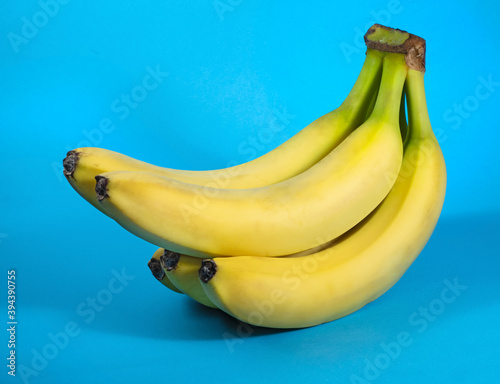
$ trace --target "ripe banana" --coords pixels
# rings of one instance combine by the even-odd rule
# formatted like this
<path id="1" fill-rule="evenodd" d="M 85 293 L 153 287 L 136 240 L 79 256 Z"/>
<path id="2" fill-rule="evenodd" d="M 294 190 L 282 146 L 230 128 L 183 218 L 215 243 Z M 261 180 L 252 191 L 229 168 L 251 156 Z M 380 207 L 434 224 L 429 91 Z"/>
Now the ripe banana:
<path id="1" fill-rule="evenodd" d="M 368 49 L 365 61 L 358 78 L 348 96 L 338 108 L 314 121 L 288 140 L 273 150 L 249 162 L 228 168 L 208 171 L 197 171 L 179 170 L 160 167 L 105 149 L 88 147 L 75 149 L 69 152 L 63 162 L 64 174 L 71 185 L 83 198 L 100 210 L 103 211 L 95 196 L 95 175 L 111 171 L 133 171 L 154 173 L 191 184 L 196 184 L 211 188 L 242 189 L 259 187 L 281 182 L 306 170 L 323 158 L 355 129 L 365 121 L 365 117 L 371 113 L 381 74 L 383 52 Z"/>
<path id="2" fill-rule="evenodd" d="M 177 293 L 183 293 L 173 284 L 165 273 L 162 267 L 160 262 L 160 258 L 163 254 L 163 249 L 159 249 L 154 253 L 153 257 L 149 260 L 148 265 L 153 275 L 158 281 L 171 290 Z"/>
<path id="3" fill-rule="evenodd" d="M 108 172 L 97 176 L 96 191 L 98 199 L 109 216 L 130 232 L 156 245 L 177 252 L 200 257 L 211 255 L 232 255 L 281 256 L 306 250 L 342 234 L 362 220 L 381 202 L 391 189 L 399 171 L 402 159 L 402 143 L 399 124 L 399 106 L 407 69 L 403 54 L 387 54 L 383 60 L 383 73 L 374 110 L 368 119 L 331 152 L 312 167 L 298 175 L 282 182 L 260 188 L 232 190 L 201 187 L 146 172 Z"/>
<path id="4" fill-rule="evenodd" d="M 182 255 L 161 248 L 156 252 L 161 252 L 160 260 L 162 270 L 176 288 L 199 303 L 212 308 L 217 308 L 206 295 L 198 278 L 198 271 L 200 267 L 200 259 Z"/>
<path id="5" fill-rule="evenodd" d="M 259 326 L 282 328 L 297 328 L 313 326 L 345 316 L 359 309 L 384 293 L 398 281 L 422 250 L 430 237 L 438 220 L 444 200 L 446 187 L 446 168 L 440 147 L 432 131 L 427 110 L 424 86 L 424 72 L 408 69 L 406 91 L 408 101 L 409 129 L 402 167 L 394 187 L 386 198 L 373 213 L 326 250 L 311 255 L 300 257 L 269 258 L 249 257 L 216 258 L 203 261 L 199 274 L 206 294 L 218 307 L 242 321 Z"/>

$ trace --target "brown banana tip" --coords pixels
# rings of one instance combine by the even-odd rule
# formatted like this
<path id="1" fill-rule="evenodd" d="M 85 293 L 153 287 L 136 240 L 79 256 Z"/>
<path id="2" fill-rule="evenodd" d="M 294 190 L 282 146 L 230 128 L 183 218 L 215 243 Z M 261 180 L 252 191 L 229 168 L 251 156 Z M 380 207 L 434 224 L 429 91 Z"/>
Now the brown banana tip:
<path id="1" fill-rule="evenodd" d="M 375 24 L 369 28 L 364 37 L 365 43 L 368 48 L 385 52 L 404 54 L 406 63 L 409 68 L 420 71 L 425 71 L 425 65 L 426 43 L 425 39 L 402 30 L 388 27 L 379 24 Z"/>
<path id="2" fill-rule="evenodd" d="M 213 277 L 216 274 L 217 270 L 217 266 L 214 260 L 210 259 L 207 259 L 202 261 L 201 266 L 199 270 L 199 279 L 204 283 L 208 283 Z"/>
<path id="3" fill-rule="evenodd" d="M 163 254 L 164 255 L 160 256 L 160 261 L 163 268 L 167 271 L 171 271 L 177 268 L 179 260 L 180 260 L 180 254 L 176 252 L 170 251 L 166 249 L 165 249 Z"/>
<path id="4" fill-rule="evenodd" d="M 105 198 L 108 197 L 107 191 L 107 184 L 108 186 L 109 179 L 104 176 L 99 175 L 95 177 L 96 181 L 95 192 L 96 192 L 96 196 L 99 201 L 101 201 Z"/>
<path id="5" fill-rule="evenodd" d="M 161 266 L 160 262 L 158 259 L 152 258 L 151 259 L 148 263 L 148 267 L 149 267 L 153 275 L 157 280 L 161 280 L 165 277 L 165 273 Z"/>
<path id="6" fill-rule="evenodd" d="M 67 177 L 73 177 L 74 172 L 75 172 L 79 157 L 78 152 L 74 151 L 76 150 L 72 150 L 68 152 L 64 160 L 63 161 L 63 174 Z"/>

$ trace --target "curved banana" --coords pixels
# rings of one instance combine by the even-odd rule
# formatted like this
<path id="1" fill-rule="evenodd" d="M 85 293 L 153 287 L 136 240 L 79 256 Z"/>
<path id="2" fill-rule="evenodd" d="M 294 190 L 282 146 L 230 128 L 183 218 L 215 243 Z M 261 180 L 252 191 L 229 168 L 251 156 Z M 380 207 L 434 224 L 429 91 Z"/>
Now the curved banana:
<path id="1" fill-rule="evenodd" d="M 97 176 L 96 191 L 98 199 L 109 216 L 130 232 L 158 246 L 177 252 L 200 257 L 223 255 L 282 256 L 310 249 L 342 234 L 366 217 L 385 197 L 393 186 L 401 165 L 403 151 L 399 123 L 399 106 L 407 70 L 404 55 L 391 53 L 384 56 L 382 78 L 374 110 L 368 119 L 323 159 L 301 174 L 279 183 L 259 188 L 234 190 L 200 187 L 157 175 L 140 172 L 108 172 Z"/>
<path id="2" fill-rule="evenodd" d="M 153 275 L 158 281 L 171 290 L 177 293 L 183 293 L 173 284 L 165 273 L 162 267 L 160 262 L 160 258 L 163 254 L 163 249 L 158 249 L 154 254 L 152 258 L 149 260 L 148 265 Z"/>
<path id="3" fill-rule="evenodd" d="M 312 326 L 337 319 L 354 312 L 381 295 L 396 283 L 422 250 L 430 237 L 438 220 L 444 200 L 446 187 L 446 168 L 440 147 L 432 131 L 427 110 L 424 86 L 424 73 L 410 69 L 407 76 L 406 88 L 409 110 L 409 132 L 402 167 L 395 185 L 387 197 L 371 215 L 328 249 L 309 256 L 294 258 L 268 258 L 248 257 L 218 258 L 203 261 L 200 275 L 206 294 L 218 307 L 242 321 L 259 326 L 282 328 L 296 328 Z"/>
<path id="4" fill-rule="evenodd" d="M 180 291 L 203 305 L 213 308 L 218 308 L 207 296 L 204 291 L 198 278 L 198 271 L 200 267 L 200 259 L 186 256 L 161 248 L 156 252 L 161 252 L 160 260 L 162 270 L 174 286 Z"/>
<path id="5" fill-rule="evenodd" d="M 338 108 L 314 121 L 288 140 L 273 150 L 249 162 L 223 169 L 207 171 L 197 171 L 179 170 L 160 167 L 105 149 L 88 147 L 75 149 L 69 152 L 63 162 L 64 174 L 71 185 L 83 198 L 100 210 L 103 210 L 95 197 L 95 175 L 111 171 L 131 171 L 150 172 L 185 182 L 212 188 L 240 189 L 260 187 L 280 182 L 303 172 L 324 157 L 356 128 L 363 123 L 373 108 L 372 101 L 375 97 L 380 79 L 383 53 L 368 48 L 365 61 L 358 78 L 346 99 Z"/>

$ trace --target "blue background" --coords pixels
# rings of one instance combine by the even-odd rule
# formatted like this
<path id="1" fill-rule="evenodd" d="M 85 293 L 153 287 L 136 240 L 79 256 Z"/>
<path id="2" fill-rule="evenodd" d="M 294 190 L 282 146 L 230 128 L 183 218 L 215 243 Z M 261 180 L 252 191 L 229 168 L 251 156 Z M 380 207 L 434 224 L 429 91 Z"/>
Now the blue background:
<path id="1" fill-rule="evenodd" d="M 130 383 L 159 381 L 195 383 L 306 382 L 357 383 L 498 382 L 499 318 L 499 251 L 496 236 L 500 215 L 498 158 L 500 85 L 499 2 L 440 1 L 304 2 L 231 0 L 211 1 L 60 1 L 4 2 L 0 10 L 0 173 L 0 258 L 3 287 L 2 318 L 6 318 L 7 269 L 17 270 L 17 376 L 11 379 L 2 363 L 1 383 Z M 156 247 L 134 237 L 82 200 L 62 177 L 61 162 L 68 150 L 85 145 L 105 147 L 158 165 L 191 169 L 209 169 L 246 161 L 275 147 L 314 119 L 338 106 L 350 89 L 365 59 L 361 36 L 374 21 L 410 31 L 427 39 L 426 87 L 431 120 L 442 145 L 448 168 L 448 192 L 441 219 L 427 247 L 400 281 L 384 296 L 348 317 L 310 329 L 277 331 L 246 327 L 218 311 L 205 309 L 183 296 L 168 291 L 152 277 L 146 264 Z M 162 71 L 156 87 L 145 94 L 137 93 L 149 69 Z M 443 303 L 440 295 L 448 283 L 460 285 L 451 303 Z M 268 121 L 279 113 L 286 114 L 282 130 L 270 134 Z M 134 91 L 141 101 L 129 107 L 120 98 Z M 2 359 L 6 357 L 9 332 L 1 331 Z M 115 274 L 127 275 L 109 297 L 108 284 L 117 282 Z M 93 309 L 87 300 L 97 298 L 106 304 Z M 106 118 L 112 120 L 112 128 L 102 129 Z"/>

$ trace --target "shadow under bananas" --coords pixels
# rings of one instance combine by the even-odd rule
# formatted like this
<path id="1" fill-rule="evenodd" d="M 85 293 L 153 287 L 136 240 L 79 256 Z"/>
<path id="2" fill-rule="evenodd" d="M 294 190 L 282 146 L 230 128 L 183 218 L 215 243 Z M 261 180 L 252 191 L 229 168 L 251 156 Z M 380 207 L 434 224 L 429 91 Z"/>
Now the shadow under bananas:
<path id="1" fill-rule="evenodd" d="M 497 300 L 495 292 L 500 288 L 500 283 L 494 272 L 500 267 L 500 261 L 496 255 L 495 225 L 500 218 L 500 214 L 492 214 L 458 217 L 442 217 L 425 249 L 397 284 L 378 299 L 356 312 L 341 319 L 305 330 L 304 336 L 313 342 L 315 335 L 329 335 L 347 346 L 357 340 L 359 344 L 377 340 L 408 326 L 410 315 L 439 297 L 446 281 L 458 280 L 459 284 L 469 287 L 466 295 L 459 299 L 460 305 L 450 305 L 439 317 L 439 324 L 443 324 L 465 310 L 469 311 Z M 242 339 L 269 336 L 282 333 L 303 331 L 295 329 L 274 329 L 251 326 L 233 318 L 220 310 L 205 307 L 185 296 L 171 292 L 153 281 L 155 292 L 150 292 L 133 306 L 122 307 L 123 312 L 117 310 L 91 325 L 94 330 L 158 339 L 185 340 L 223 340 L 229 335 Z M 321 336 L 316 343 L 321 344 L 323 340 Z M 476 299 L 480 293 L 481 301 Z"/>
<path id="2" fill-rule="evenodd" d="M 244 323 L 237 319 L 220 310 L 206 307 L 186 298 L 187 303 L 184 309 L 187 316 L 191 316 L 200 320 L 210 318 L 210 325 L 213 326 L 215 321 L 220 323 L 220 325 L 215 327 L 216 329 L 210 332 L 212 334 L 207 336 L 208 338 L 217 339 L 221 339 L 228 335 L 242 339 L 249 337 L 255 337 L 290 332 L 294 331 L 294 329 L 275 329 L 255 326 Z M 200 324 L 198 320 L 197 327 Z"/>
<path id="3" fill-rule="evenodd" d="M 162 292 L 166 289 L 160 286 L 156 297 L 152 300 L 143 300 L 139 306 L 124 308 L 114 308 L 113 312 L 96 320 L 89 326 L 95 331 L 118 334 L 133 335 L 143 338 L 193 341 L 206 340 L 222 340 L 230 335 L 239 338 L 255 337 L 286 332 L 291 330 L 272 329 L 252 326 L 243 323 L 220 310 L 203 306 L 186 296 L 171 292 Z"/>

